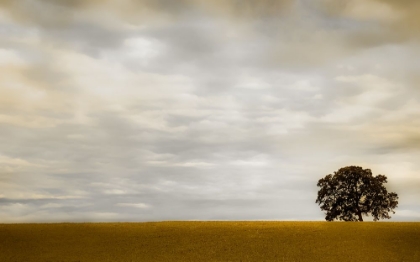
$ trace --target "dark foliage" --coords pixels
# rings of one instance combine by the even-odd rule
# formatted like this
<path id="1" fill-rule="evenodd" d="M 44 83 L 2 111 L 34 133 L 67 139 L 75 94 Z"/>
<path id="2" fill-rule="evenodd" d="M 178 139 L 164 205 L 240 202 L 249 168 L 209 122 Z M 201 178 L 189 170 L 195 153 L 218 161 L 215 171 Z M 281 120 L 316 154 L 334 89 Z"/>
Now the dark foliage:
<path id="1" fill-rule="evenodd" d="M 388 192 L 383 184 L 387 182 L 387 177 L 383 175 L 372 176 L 371 170 L 356 166 L 350 166 L 341 168 L 332 175 L 330 174 L 318 181 L 317 186 L 320 188 L 316 202 L 320 205 L 321 210 L 327 211 L 325 219 L 328 221 L 338 220 L 351 221 L 363 221 L 362 215 L 371 215 L 375 221 L 382 219 L 390 219 L 389 211 L 395 214 L 394 210 L 397 206 L 398 202 L 398 195 L 394 192 Z"/>

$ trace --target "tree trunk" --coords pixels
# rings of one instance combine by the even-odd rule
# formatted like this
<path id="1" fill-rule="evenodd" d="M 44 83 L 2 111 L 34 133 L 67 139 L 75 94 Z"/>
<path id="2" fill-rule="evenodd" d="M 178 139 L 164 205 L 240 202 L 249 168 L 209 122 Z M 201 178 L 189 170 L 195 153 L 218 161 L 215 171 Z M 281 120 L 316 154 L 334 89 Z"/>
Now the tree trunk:
<path id="1" fill-rule="evenodd" d="M 361 211 L 357 211 L 359 212 L 357 213 L 359 218 L 359 222 L 363 222 L 363 220 L 362 216 Z"/>

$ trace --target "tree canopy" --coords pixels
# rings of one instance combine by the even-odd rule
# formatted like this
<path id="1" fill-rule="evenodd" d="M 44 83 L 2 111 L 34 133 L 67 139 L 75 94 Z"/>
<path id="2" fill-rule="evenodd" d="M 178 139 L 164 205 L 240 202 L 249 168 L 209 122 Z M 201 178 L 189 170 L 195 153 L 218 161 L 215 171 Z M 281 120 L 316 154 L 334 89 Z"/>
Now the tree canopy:
<path id="1" fill-rule="evenodd" d="M 374 221 L 381 219 L 387 219 L 391 218 L 389 212 L 395 213 L 394 209 L 398 206 L 398 195 L 394 192 L 388 192 L 383 184 L 387 182 L 387 177 L 384 175 L 373 176 L 371 170 L 356 166 L 348 166 L 339 169 L 332 175 L 330 174 L 319 180 L 316 186 L 320 187 L 316 201 L 320 206 L 321 210 L 326 211 L 326 215 L 325 219 L 328 221 L 338 220 L 347 221 L 363 221 L 363 215 L 368 215 L 372 216 Z"/>

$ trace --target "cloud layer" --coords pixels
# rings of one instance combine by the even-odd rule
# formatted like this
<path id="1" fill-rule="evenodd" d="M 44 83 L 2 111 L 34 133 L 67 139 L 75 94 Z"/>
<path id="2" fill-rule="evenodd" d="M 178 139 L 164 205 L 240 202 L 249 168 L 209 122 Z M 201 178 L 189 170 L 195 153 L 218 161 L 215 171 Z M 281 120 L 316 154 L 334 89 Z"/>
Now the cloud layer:
<path id="1" fill-rule="evenodd" d="M 331 1 L 327 0 L 311 1 L 194 1 L 46 1 L 27 1 L 0 1 L 0 144 L 0 219 L 4 222 L 55 221 L 132 221 L 190 219 L 233 219 L 323 220 L 323 215 L 315 203 L 318 179 L 346 165 L 359 165 L 388 176 L 388 187 L 400 194 L 400 205 L 394 220 L 420 220 L 419 190 L 420 114 L 418 26 L 416 12 L 420 7 L 415 1 Z"/>

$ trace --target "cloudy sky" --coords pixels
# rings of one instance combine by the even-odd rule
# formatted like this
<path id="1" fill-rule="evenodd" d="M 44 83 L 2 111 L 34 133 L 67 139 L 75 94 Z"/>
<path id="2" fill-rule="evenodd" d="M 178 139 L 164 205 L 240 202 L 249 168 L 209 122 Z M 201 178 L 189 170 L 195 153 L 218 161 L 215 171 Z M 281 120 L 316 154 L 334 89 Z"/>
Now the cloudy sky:
<path id="1" fill-rule="evenodd" d="M 211 220 L 324 220 L 324 215 L 316 203 L 317 180 L 345 166 L 357 165 L 388 176 L 387 188 L 398 193 L 401 199 L 392 221 L 420 221 L 420 17 L 420 2 L 416 0 L 178 0 L 0 0 L 0 222 Z"/>

